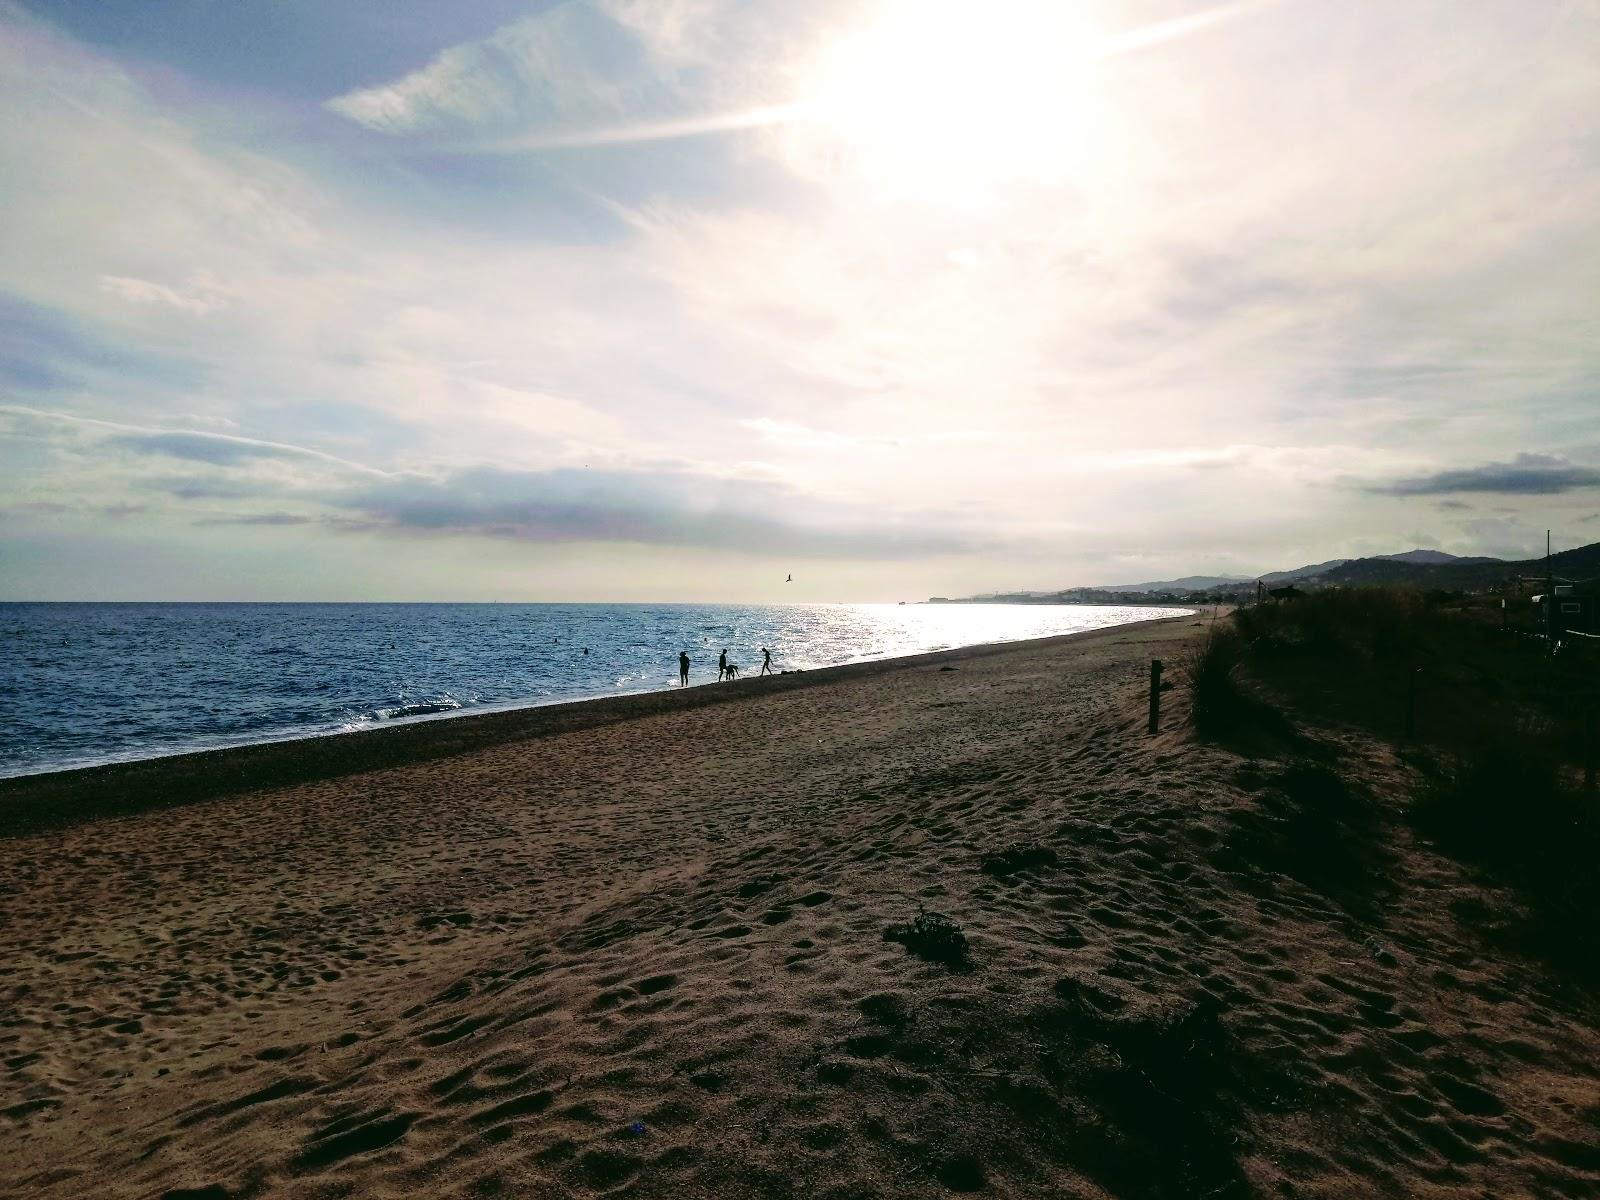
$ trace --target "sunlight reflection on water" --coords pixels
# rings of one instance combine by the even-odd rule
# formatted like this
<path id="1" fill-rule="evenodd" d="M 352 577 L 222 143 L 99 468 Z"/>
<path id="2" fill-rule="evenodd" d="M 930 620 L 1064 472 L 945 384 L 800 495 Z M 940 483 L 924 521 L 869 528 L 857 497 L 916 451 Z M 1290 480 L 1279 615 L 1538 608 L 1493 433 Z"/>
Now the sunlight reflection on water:
<path id="1" fill-rule="evenodd" d="M 373 725 L 644 691 L 677 685 L 677 653 L 690 653 L 692 684 L 714 683 L 721 649 L 747 676 L 758 673 L 763 645 L 772 650 L 775 670 L 802 670 L 953 647 L 1079 632 L 1171 612 L 1137 607 L 1046 605 L 663 605 L 0 604 L 0 702 L 9 719 L 0 726 L 0 776 L 362 728 Z"/>

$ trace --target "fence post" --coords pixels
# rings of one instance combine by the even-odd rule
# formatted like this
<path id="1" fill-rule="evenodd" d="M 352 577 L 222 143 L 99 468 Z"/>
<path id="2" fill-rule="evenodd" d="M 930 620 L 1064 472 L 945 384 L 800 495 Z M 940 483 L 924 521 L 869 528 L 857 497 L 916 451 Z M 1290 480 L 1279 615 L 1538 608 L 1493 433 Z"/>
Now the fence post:
<path id="1" fill-rule="evenodd" d="M 1163 664 L 1161 660 L 1155 659 L 1151 661 L 1150 674 L 1150 686 L 1148 728 L 1150 734 L 1158 733 L 1160 713 L 1161 674 L 1163 669 Z"/>

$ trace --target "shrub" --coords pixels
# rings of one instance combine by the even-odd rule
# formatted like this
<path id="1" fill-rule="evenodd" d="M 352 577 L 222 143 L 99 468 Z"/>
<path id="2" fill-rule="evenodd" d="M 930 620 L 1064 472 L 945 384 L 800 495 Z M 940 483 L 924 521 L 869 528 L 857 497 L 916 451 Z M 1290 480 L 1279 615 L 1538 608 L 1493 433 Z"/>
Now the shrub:
<path id="1" fill-rule="evenodd" d="M 1197 732 L 1208 737 L 1222 736 L 1237 729 L 1244 704 L 1236 676 L 1242 649 L 1239 636 L 1225 626 L 1213 625 L 1206 633 L 1198 648 L 1181 661 L 1180 668 L 1191 690 L 1191 720 Z"/>
<path id="2" fill-rule="evenodd" d="M 926 961 L 943 965 L 953 970 L 971 970 L 970 950 L 964 933 L 960 926 L 948 917 L 935 912 L 923 911 L 912 922 L 890 926 L 883 934 L 883 939 L 900 943 L 910 953 Z"/>
<path id="3" fill-rule="evenodd" d="M 1362 659 L 1386 661 L 1416 657 L 1430 640 L 1440 616 L 1419 590 L 1403 587 L 1366 587 L 1316 591 L 1296 601 L 1242 608 L 1233 613 L 1236 626 L 1253 647 L 1264 650 L 1296 649 L 1322 656 L 1354 656 Z"/>

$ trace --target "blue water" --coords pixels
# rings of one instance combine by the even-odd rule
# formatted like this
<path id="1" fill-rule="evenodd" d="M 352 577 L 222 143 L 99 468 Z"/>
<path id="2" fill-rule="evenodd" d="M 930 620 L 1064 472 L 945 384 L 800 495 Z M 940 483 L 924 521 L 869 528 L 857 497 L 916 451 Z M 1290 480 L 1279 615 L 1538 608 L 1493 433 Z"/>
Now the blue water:
<path id="1" fill-rule="evenodd" d="M 1155 616 L 1158 610 L 1134 607 L 998 605 L 36 604 L 0 603 L 0 777 L 356 729 L 457 714 L 675 687 L 680 649 L 692 656 L 691 685 L 715 684 L 720 649 L 749 676 L 758 672 L 761 646 L 773 648 L 775 669 L 804 669 L 946 648 L 1082 631 Z"/>

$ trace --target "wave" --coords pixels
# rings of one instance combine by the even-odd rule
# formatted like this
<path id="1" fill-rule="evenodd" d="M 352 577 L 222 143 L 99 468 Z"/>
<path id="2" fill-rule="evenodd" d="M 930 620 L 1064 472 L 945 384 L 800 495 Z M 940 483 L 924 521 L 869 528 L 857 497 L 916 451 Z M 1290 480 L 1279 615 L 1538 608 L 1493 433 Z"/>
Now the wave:
<path id="1" fill-rule="evenodd" d="M 379 720 L 387 720 L 447 712 L 457 710 L 463 707 L 460 702 L 451 698 L 437 700 L 402 704 L 394 707 L 376 709 L 372 715 Z"/>

